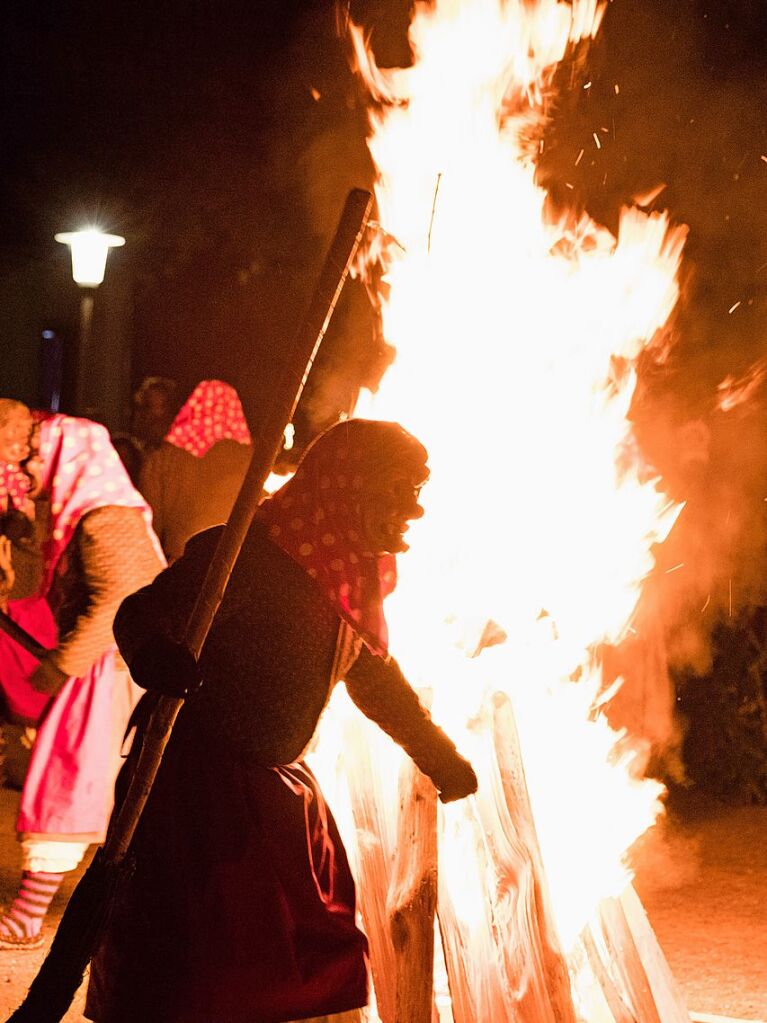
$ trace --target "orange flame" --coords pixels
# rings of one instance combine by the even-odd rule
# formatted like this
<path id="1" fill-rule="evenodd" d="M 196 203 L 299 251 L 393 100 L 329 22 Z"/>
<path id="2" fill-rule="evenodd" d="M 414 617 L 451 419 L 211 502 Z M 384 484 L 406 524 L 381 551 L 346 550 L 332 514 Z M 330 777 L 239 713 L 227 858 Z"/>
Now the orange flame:
<path id="1" fill-rule="evenodd" d="M 382 310 L 384 334 L 398 352 L 376 395 L 364 396 L 356 414 L 398 420 L 427 444 L 433 477 L 422 495 L 426 516 L 412 527 L 397 590 L 387 604 L 393 651 L 413 683 L 434 692 L 433 713 L 477 767 L 481 786 L 476 798 L 446 808 L 441 817 L 440 891 L 471 943 L 478 993 L 487 988 L 482 975 L 501 976 L 506 968 L 496 938 L 512 909 L 504 890 L 503 826 L 494 787 L 492 705 L 497 693 L 508 694 L 514 705 L 531 797 L 560 937 L 569 947 L 604 895 L 618 893 L 628 878 L 623 853 L 659 814 L 660 785 L 631 777 L 631 754 L 616 755 L 616 735 L 593 707 L 602 683 L 593 650 L 601 642 L 618 642 L 630 627 L 644 579 L 653 566 L 652 545 L 663 540 L 678 513 L 646 472 L 626 418 L 635 385 L 634 362 L 675 307 L 685 228 L 671 227 L 667 215 L 624 209 L 617 238 L 584 216 L 574 228 L 544 222 L 545 192 L 535 184 L 533 159 L 522 136 L 540 114 L 541 95 L 570 43 L 596 34 L 605 6 L 590 0 L 569 5 L 553 0 L 441 0 L 417 4 L 410 34 L 413 67 L 378 70 L 358 29 L 352 29 L 357 68 L 372 93 L 369 146 L 378 171 L 376 194 L 380 224 L 398 244 L 389 247 Z M 481 649 L 489 621 L 504 631 L 506 642 Z M 377 762 L 394 755 L 376 745 Z"/>

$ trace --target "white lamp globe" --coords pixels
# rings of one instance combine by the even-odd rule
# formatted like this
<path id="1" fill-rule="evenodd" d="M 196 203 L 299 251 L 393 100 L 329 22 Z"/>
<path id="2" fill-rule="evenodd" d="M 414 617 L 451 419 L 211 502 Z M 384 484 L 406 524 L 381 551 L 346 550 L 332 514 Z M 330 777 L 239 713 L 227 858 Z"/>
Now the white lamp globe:
<path id="1" fill-rule="evenodd" d="M 110 248 L 125 245 L 125 239 L 121 236 L 103 233 L 96 228 L 88 228 L 75 232 L 58 233 L 54 236 L 56 241 L 70 246 L 72 262 L 72 272 L 74 281 L 82 287 L 95 288 L 101 284 L 104 278 L 107 256 Z"/>

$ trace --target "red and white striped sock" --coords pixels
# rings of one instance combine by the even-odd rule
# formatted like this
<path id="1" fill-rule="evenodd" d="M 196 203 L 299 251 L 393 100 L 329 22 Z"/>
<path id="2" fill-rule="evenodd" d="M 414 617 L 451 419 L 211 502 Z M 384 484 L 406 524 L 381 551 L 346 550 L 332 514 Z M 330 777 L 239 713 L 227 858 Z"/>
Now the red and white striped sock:
<path id="1" fill-rule="evenodd" d="M 52 899 L 58 890 L 64 878 L 64 873 L 53 873 L 29 871 L 25 870 L 22 875 L 22 879 L 17 895 L 9 908 L 0 918 L 0 935 L 4 934 L 12 937 L 25 938 L 35 937 L 40 933 L 43 921 Z"/>

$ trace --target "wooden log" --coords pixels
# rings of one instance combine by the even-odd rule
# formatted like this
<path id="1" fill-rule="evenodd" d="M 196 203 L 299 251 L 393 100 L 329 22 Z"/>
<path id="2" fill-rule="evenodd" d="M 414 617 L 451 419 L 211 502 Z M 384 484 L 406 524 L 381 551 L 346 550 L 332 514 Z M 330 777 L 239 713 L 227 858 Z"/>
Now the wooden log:
<path id="1" fill-rule="evenodd" d="M 617 901 L 647 976 L 660 1019 L 665 1023 L 690 1023 L 690 1014 L 681 991 L 673 975 L 644 909 L 633 885 L 628 885 Z"/>
<path id="2" fill-rule="evenodd" d="M 601 900 L 598 912 L 599 925 L 605 943 L 611 976 L 616 980 L 639 1023 L 690 1023 L 690 1015 L 635 890 L 630 884 L 619 897 Z"/>
<path id="3" fill-rule="evenodd" d="M 581 937 L 581 942 L 586 961 L 583 966 L 587 963 L 604 998 L 608 1009 L 612 1023 L 642 1023 L 626 1003 L 604 960 L 604 955 L 598 948 L 592 928 L 586 927 Z"/>
<path id="4" fill-rule="evenodd" d="M 556 1023 L 576 1023 L 577 1016 L 573 1001 L 568 967 L 556 933 L 542 858 L 525 776 L 521 750 L 511 700 L 500 694 L 495 698 L 493 709 L 494 745 L 506 807 L 514 830 L 528 852 L 532 879 L 530 914 L 530 936 L 534 947 L 529 948 L 530 960 L 538 965 L 538 972 L 529 988 L 529 1001 L 539 1006 L 542 1000 L 547 1000 Z"/>
<path id="5" fill-rule="evenodd" d="M 387 836 L 387 825 L 377 772 L 373 769 L 371 737 L 367 727 L 361 724 L 358 716 L 348 721 L 344 731 L 344 758 L 347 764 L 346 775 L 356 836 L 356 874 L 358 901 L 370 949 L 370 961 L 377 1011 L 382 1023 L 396 1023 L 396 992 L 397 962 L 388 920 L 387 898 L 390 881 L 392 852 Z"/>
<path id="6" fill-rule="evenodd" d="M 393 871 L 387 903 L 387 912 L 396 965 L 395 1023 L 433 1023 L 436 1016 L 434 997 L 434 962 L 435 916 L 437 896 L 437 794 L 433 783 L 409 760 L 405 760 L 400 773 L 398 830 Z"/>

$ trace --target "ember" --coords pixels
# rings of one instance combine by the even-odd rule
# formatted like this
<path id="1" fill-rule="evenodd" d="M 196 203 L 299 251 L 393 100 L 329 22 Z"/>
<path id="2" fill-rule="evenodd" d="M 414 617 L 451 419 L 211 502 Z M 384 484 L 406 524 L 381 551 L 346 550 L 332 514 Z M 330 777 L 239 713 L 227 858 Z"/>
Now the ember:
<path id="1" fill-rule="evenodd" d="M 388 610 L 394 652 L 412 678 L 433 693 L 433 716 L 450 727 L 481 776 L 476 798 L 440 810 L 438 914 L 455 1021 L 675 1020 L 687 1018 L 644 915 L 631 893 L 624 852 L 661 812 L 659 784 L 638 780 L 631 766 L 644 750 L 614 733 L 594 706 L 603 687 L 597 650 L 601 643 L 618 643 L 632 627 L 643 580 L 652 567 L 652 545 L 664 539 L 678 512 L 646 472 L 627 421 L 638 357 L 674 309 L 685 230 L 658 213 L 624 209 L 617 238 L 583 215 L 548 224 L 544 215 L 546 195 L 534 182 L 542 97 L 569 44 L 596 34 L 604 8 L 594 2 L 441 0 L 417 4 L 410 34 L 414 63 L 409 69 L 381 70 L 352 27 L 358 69 L 372 91 L 369 148 L 378 168 L 377 202 L 380 224 L 394 241 L 386 254 L 382 324 L 398 355 L 377 393 L 360 403 L 359 415 L 396 419 L 425 439 L 433 476 L 422 497 L 427 516 L 412 527 L 411 552 Z M 402 839 L 397 840 L 398 793 L 382 790 L 381 772 L 369 766 L 394 755 L 373 733 L 356 738 L 361 761 L 342 764 L 352 790 L 346 828 L 357 835 L 357 865 L 381 1019 L 398 1021 L 394 947 L 387 932 L 386 893 L 402 883 Z M 336 744 L 325 737 L 316 754 L 326 777 Z M 424 838 L 420 865 L 412 876 L 429 876 L 428 841 Z M 482 645 L 489 621 L 505 641 Z M 413 635 L 414 609 L 425 629 Z M 408 1019 L 430 1020 L 430 1007 Z"/>

